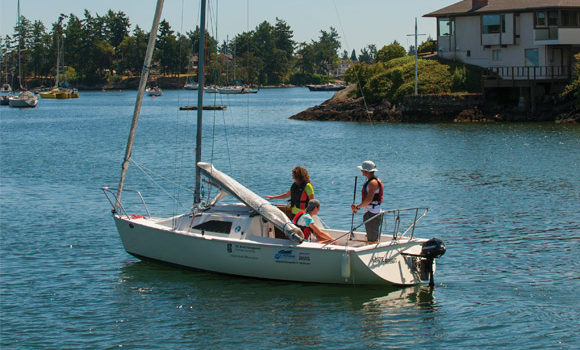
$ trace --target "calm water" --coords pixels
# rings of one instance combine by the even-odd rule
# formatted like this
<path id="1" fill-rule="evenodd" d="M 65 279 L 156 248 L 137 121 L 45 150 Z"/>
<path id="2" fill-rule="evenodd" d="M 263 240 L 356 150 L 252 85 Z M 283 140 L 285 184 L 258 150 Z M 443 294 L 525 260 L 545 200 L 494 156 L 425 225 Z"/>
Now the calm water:
<path id="1" fill-rule="evenodd" d="M 206 112 L 203 157 L 262 195 L 284 193 L 291 183 L 290 170 L 297 164 L 308 168 L 322 207 L 321 216 L 335 227 L 348 229 L 356 166 L 366 159 L 374 159 L 385 185 L 386 207 L 429 206 L 430 211 L 415 235 L 442 238 L 449 250 L 439 261 L 434 292 L 425 287 L 400 289 L 343 287 L 256 280 L 195 271 L 186 271 L 140 261 L 124 252 L 100 186 L 117 186 L 136 92 L 84 92 L 79 100 L 41 101 L 35 110 L 0 109 L 1 165 L 0 346 L 4 349 L 57 348 L 322 348 L 580 348 L 580 261 L 580 126 L 541 124 L 456 125 L 452 124 L 386 124 L 290 121 L 286 118 L 331 96 L 298 89 L 261 90 L 257 95 L 216 97 L 216 103 L 230 106 L 225 112 Z M 187 189 L 192 187 L 196 112 L 177 111 L 179 106 L 196 103 L 193 92 L 170 91 L 159 98 L 145 98 L 127 187 L 141 190 L 153 215 L 169 215 L 186 210 L 192 201 Z"/>

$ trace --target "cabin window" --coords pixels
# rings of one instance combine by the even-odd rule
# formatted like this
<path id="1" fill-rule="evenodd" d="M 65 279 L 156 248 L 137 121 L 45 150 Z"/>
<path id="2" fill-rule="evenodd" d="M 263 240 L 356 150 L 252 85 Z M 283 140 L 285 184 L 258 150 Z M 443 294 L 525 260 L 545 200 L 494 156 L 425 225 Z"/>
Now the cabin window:
<path id="1" fill-rule="evenodd" d="M 227 222 L 215 220 L 210 220 L 193 227 L 195 229 L 212 232 L 229 234 L 231 230 L 232 222 Z"/>
<path id="2" fill-rule="evenodd" d="M 525 49 L 525 66 L 531 66 L 535 67 L 539 66 L 539 53 L 538 49 Z"/>
<path id="3" fill-rule="evenodd" d="M 455 35 L 455 23 L 454 19 L 446 18 L 438 18 L 438 26 L 439 36 L 446 36 Z"/>
<path id="4" fill-rule="evenodd" d="M 505 15 L 486 15 L 482 16 L 482 24 L 483 34 L 490 34 L 505 33 Z"/>
<path id="5" fill-rule="evenodd" d="M 561 25 L 564 27 L 579 27 L 580 25 L 580 11 L 566 10 L 562 10 L 561 14 L 562 16 L 562 21 Z"/>
<path id="6" fill-rule="evenodd" d="M 495 49 L 493 50 L 492 51 L 492 60 L 495 61 L 501 61 L 501 50 L 499 49 Z"/>

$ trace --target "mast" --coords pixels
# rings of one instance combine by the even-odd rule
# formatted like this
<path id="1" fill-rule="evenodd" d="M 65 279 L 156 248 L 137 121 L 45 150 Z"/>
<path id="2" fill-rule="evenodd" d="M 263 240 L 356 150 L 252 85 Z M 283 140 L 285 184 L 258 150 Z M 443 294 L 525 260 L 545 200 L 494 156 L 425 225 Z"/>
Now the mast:
<path id="1" fill-rule="evenodd" d="M 417 96 L 418 94 L 418 42 L 417 35 L 418 37 L 417 30 L 417 19 L 415 16 L 415 72 L 414 91 L 414 95 Z"/>
<path id="2" fill-rule="evenodd" d="M 121 196 L 126 175 L 130 162 L 135 135 L 140 113 L 140 110 L 144 93 L 151 66 L 150 67 L 159 24 L 163 6 L 164 0 L 157 0 L 157 4 L 150 34 L 139 85 L 138 94 L 136 100 L 131 128 L 126 148 L 125 157 L 122 166 L 122 172 L 117 194 L 116 198 L 115 209 L 120 205 Z"/>
<path id="3" fill-rule="evenodd" d="M 205 28 L 206 6 L 206 0 L 201 0 L 200 29 L 200 37 L 198 55 L 198 98 L 197 121 L 196 148 L 196 163 L 194 198 L 194 204 L 197 204 L 201 202 L 200 190 L 201 188 L 201 170 L 197 165 L 201 160 L 202 134 L 203 101 L 204 87 L 204 70 L 205 48 Z"/>
<path id="4" fill-rule="evenodd" d="M 60 61 L 60 39 L 58 35 L 57 38 L 57 56 L 56 69 L 56 73 L 55 88 L 58 88 L 59 83 L 59 79 Z"/>
<path id="5" fill-rule="evenodd" d="M 22 30 L 21 25 L 20 4 L 20 0 L 18 0 L 18 34 L 19 32 L 18 39 L 18 59 L 19 79 L 19 90 L 23 91 L 22 80 L 21 57 L 21 50 Z"/>

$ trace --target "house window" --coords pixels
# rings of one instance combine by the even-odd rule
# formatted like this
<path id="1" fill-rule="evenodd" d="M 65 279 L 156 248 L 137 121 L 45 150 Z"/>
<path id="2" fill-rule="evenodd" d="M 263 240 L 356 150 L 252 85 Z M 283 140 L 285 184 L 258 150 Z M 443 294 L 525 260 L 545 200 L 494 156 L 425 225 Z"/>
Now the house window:
<path id="1" fill-rule="evenodd" d="M 482 18 L 482 24 L 483 34 L 490 34 L 505 33 L 505 15 L 483 15 Z"/>
<path id="2" fill-rule="evenodd" d="M 558 11 L 548 11 L 548 25 L 551 26 L 556 26 L 558 25 L 559 17 Z"/>
<path id="3" fill-rule="evenodd" d="M 501 49 L 495 49 L 493 50 L 492 51 L 492 61 L 501 61 Z"/>
<path id="4" fill-rule="evenodd" d="M 546 20 L 546 13 L 544 12 L 536 12 L 535 15 L 535 26 L 538 27 L 544 27 L 547 25 Z"/>
<path id="5" fill-rule="evenodd" d="M 469 50 L 466 51 L 466 56 L 469 57 L 471 56 L 471 51 Z"/>
<path id="6" fill-rule="evenodd" d="M 439 36 L 446 36 L 455 35 L 455 23 L 454 19 L 446 18 L 438 18 L 438 24 Z"/>
<path id="7" fill-rule="evenodd" d="M 535 27 L 557 26 L 559 23 L 559 12 L 556 10 L 552 10 L 548 11 L 540 11 L 535 13 Z"/>
<path id="8" fill-rule="evenodd" d="M 529 66 L 538 67 L 539 65 L 539 53 L 538 49 L 525 49 L 525 66 Z"/>
<path id="9" fill-rule="evenodd" d="M 562 13 L 562 19 L 561 26 L 566 27 L 579 27 L 580 25 L 580 11 L 566 10 L 562 10 L 561 15 Z"/>

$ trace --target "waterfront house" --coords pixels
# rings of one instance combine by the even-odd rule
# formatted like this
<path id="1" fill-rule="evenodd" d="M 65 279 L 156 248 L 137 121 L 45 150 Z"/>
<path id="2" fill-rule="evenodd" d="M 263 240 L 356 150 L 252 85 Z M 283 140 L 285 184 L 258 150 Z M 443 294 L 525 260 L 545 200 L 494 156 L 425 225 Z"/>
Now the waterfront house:
<path id="1" fill-rule="evenodd" d="M 520 100 L 548 94 L 567 81 L 571 79 L 574 54 L 580 52 L 580 0 L 464 0 L 425 15 L 437 18 L 437 30 L 438 56 L 443 59 L 457 61 L 486 68 L 489 73 L 484 81 L 484 88 L 503 87 L 520 88 Z M 521 94 L 529 87 L 528 97 Z M 534 105 L 532 98 L 532 110 Z"/>
<path id="2" fill-rule="evenodd" d="M 356 63 L 358 63 L 359 62 L 354 62 L 350 60 L 341 60 L 338 64 L 336 69 L 334 70 L 333 75 L 335 78 L 344 79 L 345 72 L 352 66 Z"/>

